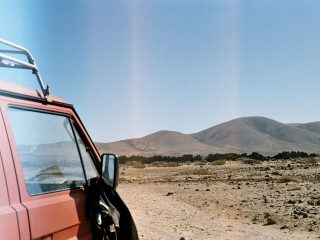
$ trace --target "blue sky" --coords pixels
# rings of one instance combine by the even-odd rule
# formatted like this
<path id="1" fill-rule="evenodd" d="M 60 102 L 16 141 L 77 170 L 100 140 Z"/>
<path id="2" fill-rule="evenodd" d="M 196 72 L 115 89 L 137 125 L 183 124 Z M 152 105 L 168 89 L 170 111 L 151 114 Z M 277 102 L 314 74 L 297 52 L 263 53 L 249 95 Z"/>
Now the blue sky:
<path id="1" fill-rule="evenodd" d="M 234 118 L 245 116 L 264 116 L 283 122 L 307 122 L 320 120 L 320 111 L 317 106 L 320 101 L 320 66 L 320 1 L 279 0 L 212 0 L 208 1 L 148 0 L 90 0 L 54 0 L 2 1 L 0 12 L 0 37 L 15 42 L 28 48 L 35 57 L 44 79 L 50 86 L 53 94 L 61 97 L 74 104 L 93 139 L 106 142 L 142 136 L 161 130 L 174 130 L 186 133 L 193 133 Z"/>

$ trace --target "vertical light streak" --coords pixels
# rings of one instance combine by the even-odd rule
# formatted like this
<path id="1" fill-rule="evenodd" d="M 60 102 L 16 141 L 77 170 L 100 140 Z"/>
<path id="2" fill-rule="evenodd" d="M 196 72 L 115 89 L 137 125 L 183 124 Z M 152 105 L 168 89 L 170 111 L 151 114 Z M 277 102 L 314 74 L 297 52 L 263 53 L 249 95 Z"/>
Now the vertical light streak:
<path id="1" fill-rule="evenodd" d="M 240 0 L 234 0 L 229 6 L 227 16 L 224 16 L 225 21 L 224 23 L 225 27 L 225 31 L 224 36 L 226 37 L 225 42 L 227 50 L 226 55 L 227 53 L 226 60 L 227 58 L 226 64 L 228 71 L 225 75 L 226 83 L 226 109 L 231 117 L 238 117 L 240 113 L 239 104 L 239 92 L 240 70 L 240 33 L 241 29 L 240 8 Z"/>
<path id="2" fill-rule="evenodd" d="M 144 76 L 143 69 L 143 50 L 142 46 L 144 45 L 143 40 L 140 35 L 140 32 L 143 27 L 139 19 L 141 13 L 139 8 L 140 2 L 138 1 L 134 1 L 131 8 L 131 75 L 131 122 L 131 136 L 135 137 L 140 136 L 140 128 L 143 124 L 142 120 L 143 108 L 143 103 L 142 101 L 143 97 L 143 93 L 142 88 Z"/>

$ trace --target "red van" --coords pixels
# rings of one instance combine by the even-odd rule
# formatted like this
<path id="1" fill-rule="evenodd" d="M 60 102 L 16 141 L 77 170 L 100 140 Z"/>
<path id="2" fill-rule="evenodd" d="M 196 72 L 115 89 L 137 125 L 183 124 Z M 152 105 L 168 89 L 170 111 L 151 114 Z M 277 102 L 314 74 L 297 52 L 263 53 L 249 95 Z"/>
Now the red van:
<path id="1" fill-rule="evenodd" d="M 138 239 L 136 229 L 129 211 L 115 190 L 118 182 L 118 160 L 114 154 L 104 154 L 100 156 L 75 110 L 73 106 L 50 94 L 48 86 L 45 87 L 31 53 L 27 49 L 7 41 L 0 39 L 0 44 L 5 47 L 0 51 L 0 67 L 31 70 L 39 83 L 40 91 L 19 86 L 5 82 L 0 82 L 0 225 L 0 239 L 9 240 L 43 240 L 108 239 L 129 240 Z M 87 201 L 89 197 L 84 188 L 92 179 L 100 179 L 104 184 L 103 190 L 108 199 L 105 207 L 115 209 L 118 223 L 114 223 L 119 234 L 99 239 L 92 232 L 94 225 L 101 224 L 101 215 L 88 216 L 88 206 Z M 26 57 L 27 61 L 22 60 L 15 55 L 22 55 Z M 112 233 L 116 229 L 110 229 Z"/>

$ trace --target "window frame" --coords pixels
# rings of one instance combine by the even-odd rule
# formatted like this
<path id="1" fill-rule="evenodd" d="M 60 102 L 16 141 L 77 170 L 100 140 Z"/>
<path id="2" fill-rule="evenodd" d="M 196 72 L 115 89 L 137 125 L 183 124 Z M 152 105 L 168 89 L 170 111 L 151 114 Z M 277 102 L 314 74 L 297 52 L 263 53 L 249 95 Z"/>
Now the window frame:
<path id="1" fill-rule="evenodd" d="M 5 127 L 8 129 L 6 130 L 11 132 L 11 136 L 10 143 L 12 140 L 15 145 L 15 151 L 19 165 L 20 165 L 22 178 L 25 189 L 28 196 L 33 198 L 34 197 L 57 193 L 61 192 L 78 190 L 79 189 L 83 189 L 83 185 L 71 188 L 71 187 L 45 192 L 34 194 L 30 194 L 28 190 L 26 182 L 24 176 L 24 171 L 21 160 L 17 145 L 16 139 L 13 130 L 13 128 L 9 114 L 9 110 L 13 108 L 13 109 L 17 109 L 25 111 L 43 113 L 58 116 L 62 116 L 67 118 L 69 122 L 75 142 L 76 147 L 84 177 L 85 183 L 87 182 L 87 175 L 83 159 L 78 140 L 77 139 L 75 131 L 77 131 L 77 133 L 83 142 L 85 146 L 89 149 L 89 154 L 94 166 L 98 176 L 100 175 L 99 166 L 93 150 L 89 141 L 83 132 L 76 118 L 78 117 L 75 111 L 69 113 L 66 111 L 59 111 L 50 109 L 38 108 L 35 106 L 27 106 L 9 103 L 6 107 L 6 113 L 9 125 Z M 82 124 L 81 120 L 78 121 Z M 13 148 L 11 151 L 14 152 Z M 13 158 L 15 158 L 14 155 L 13 153 Z M 85 133 L 89 136 L 87 132 Z M 90 137 L 90 141 L 92 141 Z"/>

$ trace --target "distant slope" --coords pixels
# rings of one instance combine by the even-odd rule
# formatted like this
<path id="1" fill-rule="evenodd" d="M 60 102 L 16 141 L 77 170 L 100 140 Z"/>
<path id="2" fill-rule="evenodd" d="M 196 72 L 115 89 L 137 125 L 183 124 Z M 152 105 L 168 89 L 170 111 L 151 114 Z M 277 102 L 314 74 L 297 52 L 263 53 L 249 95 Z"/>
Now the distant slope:
<path id="1" fill-rule="evenodd" d="M 320 134 L 320 122 L 319 121 L 317 122 L 313 122 L 304 124 L 300 124 L 299 126 L 296 127 L 303 129 L 316 133 Z"/>
<path id="2" fill-rule="evenodd" d="M 213 127 L 191 135 L 200 142 L 220 148 L 229 147 L 235 147 L 235 146 L 245 152 L 257 151 L 263 153 L 274 153 L 285 150 L 292 150 L 319 151 L 318 147 L 320 146 L 320 134 L 306 130 L 302 128 L 292 126 L 281 123 L 274 120 L 262 117 L 246 117 L 233 120 Z"/>
<path id="3" fill-rule="evenodd" d="M 98 149 L 102 152 L 114 152 L 120 155 L 142 155 L 146 156 L 159 155 L 168 155 L 199 154 L 234 152 L 242 153 L 255 151 L 263 154 L 272 155 L 284 151 L 298 151 L 315 152 L 320 153 L 320 122 L 309 123 L 305 124 L 285 124 L 263 117 L 245 117 L 232 120 L 212 127 L 194 134 L 187 134 L 171 131 L 161 131 L 141 138 L 126 140 L 110 143 L 97 143 Z"/>
<path id="4" fill-rule="evenodd" d="M 98 143 L 96 144 L 100 152 L 114 152 L 120 155 L 140 155 L 147 156 L 160 155 L 164 155 L 177 156 L 185 154 L 208 154 L 212 152 L 226 152 L 232 149 L 227 149 L 223 150 L 200 142 L 193 138 L 192 136 L 172 131 L 161 131 L 144 137 L 135 139 L 126 140 L 110 143 Z"/>

